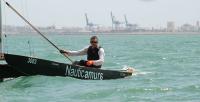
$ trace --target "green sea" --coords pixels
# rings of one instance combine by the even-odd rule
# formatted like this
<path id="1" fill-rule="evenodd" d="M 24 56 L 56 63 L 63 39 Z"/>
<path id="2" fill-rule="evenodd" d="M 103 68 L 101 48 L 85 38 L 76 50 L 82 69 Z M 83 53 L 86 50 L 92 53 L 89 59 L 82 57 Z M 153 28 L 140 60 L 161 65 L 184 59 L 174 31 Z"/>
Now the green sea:
<path id="1" fill-rule="evenodd" d="M 106 54 L 103 69 L 121 69 L 125 67 L 134 67 L 136 71 L 133 76 L 122 79 L 112 80 L 83 80 L 66 77 L 54 77 L 37 75 L 39 76 L 21 77 L 17 78 L 0 83 L 0 102 L 200 102 L 200 35 L 188 34 L 180 35 L 176 34 L 166 35 L 122 35 L 98 35 L 100 44 L 104 49 Z M 40 36 L 36 34 L 31 35 L 27 34 L 20 35 L 8 35 L 3 39 L 5 52 L 19 55 L 34 56 L 44 59 L 67 63 L 71 63 L 67 59 L 62 56 L 59 52 Z M 50 34 L 46 36 L 59 47 L 68 50 L 80 50 L 89 44 L 89 39 L 91 35 L 56 35 Z M 80 57 L 69 57 L 75 60 L 86 59 L 85 55 Z"/>

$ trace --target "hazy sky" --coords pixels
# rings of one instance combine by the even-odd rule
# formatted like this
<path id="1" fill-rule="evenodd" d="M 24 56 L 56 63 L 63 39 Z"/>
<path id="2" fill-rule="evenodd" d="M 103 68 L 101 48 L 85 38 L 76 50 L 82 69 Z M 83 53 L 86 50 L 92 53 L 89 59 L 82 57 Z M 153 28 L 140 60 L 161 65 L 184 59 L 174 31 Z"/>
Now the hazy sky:
<path id="1" fill-rule="evenodd" d="M 153 26 L 158 27 L 160 26 L 165 27 L 167 21 L 175 21 L 177 25 L 188 23 L 195 24 L 197 20 L 200 20 L 200 0 L 6 0 L 9 2 L 16 8 L 26 16 L 34 25 L 41 26 L 53 25 L 54 24 L 57 26 L 78 26 L 82 27 L 85 26 L 85 20 L 84 13 L 88 13 L 89 18 L 93 23 L 100 24 L 106 26 L 111 26 L 111 21 L 110 12 L 112 11 L 115 16 L 116 16 L 118 20 L 124 21 L 124 14 L 126 14 L 129 22 L 138 24 L 141 26 Z M 3 3 L 3 23 L 11 25 L 24 25 L 24 23 L 7 7 Z"/>

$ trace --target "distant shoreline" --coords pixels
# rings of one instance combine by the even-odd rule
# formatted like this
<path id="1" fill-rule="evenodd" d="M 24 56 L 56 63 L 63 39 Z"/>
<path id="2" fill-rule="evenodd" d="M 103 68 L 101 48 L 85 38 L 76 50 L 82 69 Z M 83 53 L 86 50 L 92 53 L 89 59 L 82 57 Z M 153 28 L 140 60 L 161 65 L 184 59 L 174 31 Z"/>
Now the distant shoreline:
<path id="1" fill-rule="evenodd" d="M 45 32 L 42 34 L 49 35 L 200 35 L 200 32 L 60 32 L 62 33 L 58 32 Z M 16 33 L 10 32 L 5 33 L 5 32 L 2 34 L 11 35 L 22 35 L 27 34 L 25 35 L 29 34 L 33 35 L 37 33 L 35 32 L 20 32 Z"/>
<path id="2" fill-rule="evenodd" d="M 200 34 L 200 32 L 93 32 L 95 33 L 88 32 L 90 33 L 86 32 L 75 32 L 69 33 L 69 32 L 63 35 L 89 35 L 93 34 L 102 35 L 179 35 L 194 34 Z"/>

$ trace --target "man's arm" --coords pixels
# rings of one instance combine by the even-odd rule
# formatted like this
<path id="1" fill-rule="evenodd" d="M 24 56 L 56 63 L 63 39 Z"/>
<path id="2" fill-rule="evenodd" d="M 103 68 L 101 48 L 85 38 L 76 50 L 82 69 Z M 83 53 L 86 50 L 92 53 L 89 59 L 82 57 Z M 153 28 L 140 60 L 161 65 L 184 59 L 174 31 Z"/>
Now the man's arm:
<path id="1" fill-rule="evenodd" d="M 77 56 L 86 55 L 87 53 L 88 47 L 86 47 L 78 51 L 65 51 L 67 55 L 72 56 Z"/>
<path id="2" fill-rule="evenodd" d="M 100 48 L 99 53 L 99 60 L 95 60 L 93 64 L 97 66 L 102 65 L 104 63 L 104 59 L 105 53 L 103 48 Z"/>

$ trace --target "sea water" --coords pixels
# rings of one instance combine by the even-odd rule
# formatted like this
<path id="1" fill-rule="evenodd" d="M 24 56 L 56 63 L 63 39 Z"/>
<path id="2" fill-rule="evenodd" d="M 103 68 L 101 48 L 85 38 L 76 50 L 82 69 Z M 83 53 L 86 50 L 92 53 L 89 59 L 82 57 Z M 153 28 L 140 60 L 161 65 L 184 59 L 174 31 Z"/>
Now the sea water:
<path id="1" fill-rule="evenodd" d="M 105 62 L 102 69 L 121 69 L 125 67 L 134 67 L 136 71 L 133 76 L 122 79 L 112 80 L 81 80 L 68 77 L 53 77 L 37 75 L 39 76 L 21 77 L 0 83 L 0 102 L 199 102 L 200 100 L 200 35 L 193 35 L 189 34 L 181 35 L 174 34 L 168 35 L 99 35 L 99 42 L 105 51 Z M 34 56 L 39 58 L 62 62 L 67 63 L 71 63 L 65 58 L 59 52 L 40 36 L 36 34 L 31 35 L 27 34 L 21 35 L 8 35 L 3 39 L 5 52 L 19 55 Z M 46 35 L 50 40 L 60 48 L 68 50 L 80 50 L 89 44 L 89 39 L 91 35 Z M 76 60 L 85 59 L 86 55 L 79 57 L 70 57 L 71 59 Z"/>

